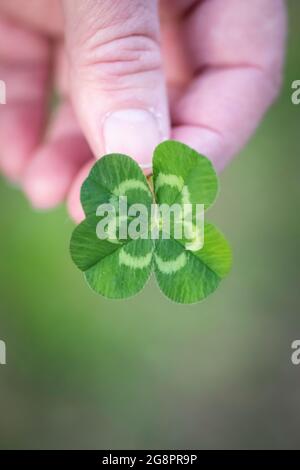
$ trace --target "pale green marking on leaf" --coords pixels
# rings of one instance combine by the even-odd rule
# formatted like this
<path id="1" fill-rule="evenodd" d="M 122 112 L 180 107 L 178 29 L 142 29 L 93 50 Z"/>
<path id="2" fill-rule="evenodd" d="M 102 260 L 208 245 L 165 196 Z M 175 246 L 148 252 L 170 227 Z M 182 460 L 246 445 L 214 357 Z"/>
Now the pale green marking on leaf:
<path id="1" fill-rule="evenodd" d="M 155 258 L 159 271 L 163 273 L 164 274 L 173 274 L 181 269 L 185 266 L 187 262 L 187 257 L 186 255 L 183 251 L 176 259 L 172 260 L 164 260 L 159 256 L 155 253 Z"/>
<path id="2" fill-rule="evenodd" d="M 119 203 L 119 197 L 126 194 L 128 205 L 139 203 L 145 204 L 148 208 L 151 204 L 153 199 L 152 194 L 148 186 L 146 178 L 139 166 L 133 159 L 128 156 L 120 154 L 112 154 L 104 156 L 97 161 L 91 170 L 87 178 L 81 188 L 81 203 L 86 216 L 95 214 L 99 205 L 106 203 L 111 203 L 118 211 Z"/>
<path id="3" fill-rule="evenodd" d="M 197 251 L 201 249 L 203 247 L 204 243 L 204 234 L 203 234 L 201 229 L 191 222 L 184 221 L 183 224 L 185 229 L 188 233 L 188 237 L 189 239 L 190 240 L 185 243 L 185 248 L 189 251 Z"/>
<path id="4" fill-rule="evenodd" d="M 191 204 L 190 193 L 188 187 L 189 186 L 184 185 L 182 189 L 182 195 L 181 193 L 182 199 L 182 203 L 185 204 Z"/>
<path id="5" fill-rule="evenodd" d="M 124 248 L 122 248 L 119 252 L 119 261 L 120 265 L 124 265 L 130 268 L 135 269 L 143 269 L 149 266 L 152 260 L 152 252 L 149 253 L 143 256 L 134 256 L 126 252 Z"/>
<path id="6" fill-rule="evenodd" d="M 77 227 L 74 230 L 71 241 L 71 253 L 73 261 L 84 273 L 87 281 L 91 288 L 101 295 L 110 298 L 127 298 L 133 296 L 143 288 L 151 273 L 152 267 L 152 256 L 154 245 L 153 240 L 144 240 L 140 239 L 127 241 L 122 245 L 114 244 L 107 240 L 100 240 L 96 234 L 96 228 L 99 218 L 96 216 L 90 216 Z M 120 253 L 126 245 L 126 257 L 121 255 L 121 259 L 126 263 L 120 263 Z"/>
<path id="7" fill-rule="evenodd" d="M 161 271 L 155 257 L 155 272 L 157 281 L 160 288 L 168 298 L 176 302 L 189 304 L 197 302 L 203 299 L 216 289 L 220 281 L 219 277 L 203 263 L 197 257 L 194 253 L 185 250 L 184 246 L 174 240 L 160 240 L 157 244 L 156 256 L 166 260 L 168 259 L 168 253 L 176 254 L 177 258 L 183 254 L 186 256 L 186 262 L 182 269 L 171 273 L 167 275 Z"/>
<path id="8" fill-rule="evenodd" d="M 147 184 L 141 181 L 134 179 L 128 179 L 123 181 L 116 187 L 112 191 L 115 196 L 119 196 L 126 195 L 127 191 L 133 190 L 140 189 L 138 190 L 146 191 L 151 197 L 151 193 Z"/>
<path id="9" fill-rule="evenodd" d="M 182 203 L 186 196 L 182 194 L 183 187 L 187 187 L 189 194 L 189 202 L 193 204 L 204 204 L 206 209 L 214 203 L 218 188 L 218 181 L 216 173 L 210 161 L 188 146 L 176 141 L 165 141 L 158 145 L 154 151 L 153 164 L 153 179 L 157 201 L 159 204 L 166 203 L 170 205 L 174 203 Z M 182 183 L 175 186 L 161 183 L 161 175 L 167 175 L 172 174 L 172 180 Z"/>
<path id="10" fill-rule="evenodd" d="M 156 243 L 155 260 L 155 272 L 157 281 L 161 289 L 168 298 L 180 303 L 194 303 L 203 299 L 213 292 L 218 286 L 221 281 L 230 270 L 231 262 L 231 251 L 227 242 L 221 232 L 211 224 L 206 223 L 204 227 L 204 232 L 205 242 L 202 248 L 197 251 L 188 251 L 185 246 L 182 240 L 166 239 L 161 239 Z M 187 261 L 184 267 L 180 270 L 167 275 L 162 272 L 157 262 L 157 256 L 162 259 L 167 261 L 171 258 L 178 257 L 183 253 L 186 255 Z"/>
<path id="11" fill-rule="evenodd" d="M 169 174 L 159 173 L 156 179 L 155 184 L 155 189 L 157 192 L 159 188 L 166 185 L 169 186 L 173 187 L 178 189 L 178 191 L 181 191 L 184 185 L 184 180 L 179 176 L 173 174 Z"/>

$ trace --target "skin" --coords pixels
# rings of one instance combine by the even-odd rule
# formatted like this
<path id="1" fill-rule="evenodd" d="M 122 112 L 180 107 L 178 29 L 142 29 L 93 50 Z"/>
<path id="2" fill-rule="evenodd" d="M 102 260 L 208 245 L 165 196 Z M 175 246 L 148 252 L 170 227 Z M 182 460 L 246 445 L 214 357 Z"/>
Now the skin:
<path id="1" fill-rule="evenodd" d="M 284 0 L 163 0 L 158 5 L 156 0 L 0 0 L 0 78 L 7 83 L 7 105 L 1 106 L 0 121 L 0 170 L 9 180 L 19 183 L 35 208 L 49 209 L 66 200 L 71 216 L 78 222 L 83 216 L 79 200 L 80 187 L 96 157 L 103 155 L 108 149 L 105 127 L 106 119 L 112 112 L 129 108 L 152 110 L 161 138 L 173 138 L 188 144 L 211 159 L 217 170 L 221 171 L 245 144 L 280 91 L 286 27 Z M 129 146 L 138 163 L 144 164 L 151 145 L 156 127 L 151 134 L 148 126 L 138 128 L 135 138 L 128 141 L 127 123 L 123 122 L 115 134 L 114 145 L 120 153 L 125 153 Z M 48 103 L 50 86 L 53 82 L 61 98 L 58 107 L 49 119 Z"/>

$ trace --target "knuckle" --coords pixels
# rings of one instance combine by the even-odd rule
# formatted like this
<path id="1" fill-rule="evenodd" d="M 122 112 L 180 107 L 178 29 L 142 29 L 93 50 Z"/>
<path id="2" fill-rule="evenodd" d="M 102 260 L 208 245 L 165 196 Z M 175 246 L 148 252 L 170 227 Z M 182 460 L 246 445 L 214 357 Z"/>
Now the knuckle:
<path id="1" fill-rule="evenodd" d="M 154 73 L 162 69 L 162 63 L 160 47 L 158 42 L 150 36 L 139 34 L 135 34 L 116 38 L 103 42 L 96 41 L 92 46 L 83 49 L 81 55 L 75 60 L 79 60 L 79 64 L 77 63 L 76 70 L 83 74 L 85 80 L 91 81 L 99 83 L 111 88 L 127 86 L 128 81 L 132 82 L 135 78 L 139 78 L 142 74 L 145 81 L 150 80 Z"/>

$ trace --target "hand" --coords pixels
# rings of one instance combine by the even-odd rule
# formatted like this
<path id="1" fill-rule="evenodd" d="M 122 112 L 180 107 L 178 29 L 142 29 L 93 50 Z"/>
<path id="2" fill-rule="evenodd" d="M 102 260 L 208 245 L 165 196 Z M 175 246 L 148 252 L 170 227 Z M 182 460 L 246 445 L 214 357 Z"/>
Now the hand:
<path id="1" fill-rule="evenodd" d="M 185 142 L 211 159 L 218 171 L 241 149 L 278 93 L 280 87 L 285 35 L 285 12 L 283 0 L 195 0 L 164 0 L 160 2 L 160 16 L 156 0 L 0 0 L 0 79 L 5 81 L 7 86 L 7 104 L 0 107 L 0 168 L 10 180 L 19 181 L 34 207 L 50 208 L 67 198 L 70 214 L 78 221 L 83 216 L 79 201 L 79 188 L 95 158 L 110 152 L 126 153 L 133 157 L 147 170 L 150 165 L 153 148 L 163 139 L 170 138 Z M 61 98 L 60 103 L 44 133 L 50 85 L 53 80 Z"/>

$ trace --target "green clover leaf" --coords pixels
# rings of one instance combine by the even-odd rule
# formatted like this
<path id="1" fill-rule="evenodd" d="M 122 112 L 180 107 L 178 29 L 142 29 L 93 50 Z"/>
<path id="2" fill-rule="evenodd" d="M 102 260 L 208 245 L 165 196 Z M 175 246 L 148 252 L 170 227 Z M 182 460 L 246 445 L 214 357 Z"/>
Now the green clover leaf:
<path id="1" fill-rule="evenodd" d="M 88 284 L 98 293 L 109 298 L 128 298 L 138 293 L 145 285 L 153 270 L 161 291 L 171 300 L 181 303 L 194 303 L 203 299 L 213 292 L 230 270 L 232 260 L 230 247 L 222 234 L 210 223 L 204 222 L 204 234 L 197 231 L 197 221 L 193 210 L 191 214 L 190 224 L 195 229 L 192 240 L 182 236 L 174 238 L 174 227 L 177 222 L 172 221 L 170 230 L 167 234 L 161 219 L 154 219 L 157 223 L 153 225 L 152 208 L 154 202 L 159 209 L 165 205 L 170 208 L 175 204 L 194 208 L 198 204 L 203 204 L 205 210 L 213 204 L 218 191 L 218 179 L 210 161 L 186 145 L 175 141 L 167 141 L 162 143 L 155 149 L 153 161 L 153 194 L 143 173 L 136 162 L 126 155 L 116 154 L 107 155 L 96 162 L 81 189 L 81 201 L 86 217 L 84 221 L 76 227 L 72 235 L 70 249 L 72 258 L 77 267 L 84 272 Z M 123 198 L 127 197 L 127 207 L 136 206 L 145 208 L 144 219 L 147 229 L 135 232 L 138 236 L 128 236 L 130 225 L 138 226 L 136 216 L 138 212 L 122 214 L 120 209 Z M 107 219 L 105 212 L 99 212 L 99 208 L 107 204 L 114 207 L 115 213 L 113 219 Z M 98 237 L 98 226 L 105 227 L 105 239 Z M 153 229 L 156 225 L 158 236 L 153 238 Z M 122 235 L 122 226 L 127 236 Z M 204 236 L 204 244 L 199 243 Z"/>

